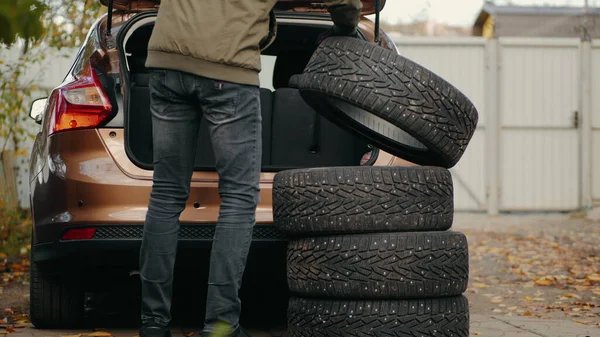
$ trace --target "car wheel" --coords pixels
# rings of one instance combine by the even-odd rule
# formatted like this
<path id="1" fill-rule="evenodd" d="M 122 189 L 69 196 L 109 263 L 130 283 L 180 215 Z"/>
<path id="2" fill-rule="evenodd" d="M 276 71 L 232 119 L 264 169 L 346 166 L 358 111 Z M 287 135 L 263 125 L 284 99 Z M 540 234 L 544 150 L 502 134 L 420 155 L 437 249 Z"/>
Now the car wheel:
<path id="1" fill-rule="evenodd" d="M 359 337 L 376 336 L 434 336 L 465 337 L 469 336 L 469 315 L 467 299 L 463 296 L 456 297 L 410 300 L 391 300 L 369 301 L 311 299 L 291 298 L 288 309 L 288 324 L 290 337 L 328 337 L 351 336 Z"/>
<path id="2" fill-rule="evenodd" d="M 37 328 L 73 328 L 78 327 L 82 324 L 84 311 L 84 293 L 82 289 L 80 280 L 74 274 L 64 271 L 56 271 L 43 269 L 36 263 L 32 261 L 30 272 L 30 318 L 33 325 Z"/>
<path id="3" fill-rule="evenodd" d="M 273 187 L 273 203 L 274 223 L 280 231 L 293 235 L 339 233 L 348 234 L 374 232 L 418 231 L 442 231 L 450 228 L 453 220 L 453 189 L 452 176 L 447 169 L 436 167 L 365 167 L 314 168 L 283 171 L 275 176 Z"/>
<path id="4" fill-rule="evenodd" d="M 454 166 L 462 156 L 474 133 L 478 120 L 478 112 L 469 99 L 456 88 L 436 74 L 397 53 L 359 39 L 344 37 L 331 37 L 322 42 L 312 57 L 300 79 L 299 88 L 302 96 L 314 109 L 334 123 L 370 141 L 378 148 L 417 164 L 439 166 L 449 168 Z"/>
<path id="5" fill-rule="evenodd" d="M 469 273 L 467 239 L 463 233 L 447 231 L 442 232 L 393 233 L 353 235 L 309 238 L 291 241 L 288 248 L 287 261 L 288 286 L 293 293 L 308 297 L 362 299 L 396 299 L 446 297 L 459 295 L 466 291 Z"/>

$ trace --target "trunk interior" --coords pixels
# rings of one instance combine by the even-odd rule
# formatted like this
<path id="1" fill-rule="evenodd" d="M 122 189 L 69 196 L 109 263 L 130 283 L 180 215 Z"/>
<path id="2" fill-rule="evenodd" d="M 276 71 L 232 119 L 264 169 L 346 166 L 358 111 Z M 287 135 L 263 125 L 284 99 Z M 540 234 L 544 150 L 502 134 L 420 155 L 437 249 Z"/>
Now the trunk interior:
<path id="1" fill-rule="evenodd" d="M 363 155 L 372 149 L 367 143 L 343 130 L 317 114 L 311 107 L 306 104 L 290 79 L 294 74 L 301 74 L 316 47 L 317 36 L 325 30 L 327 26 L 304 25 L 279 23 L 277 40 L 263 54 L 263 70 L 261 74 L 261 99 L 263 123 L 263 149 L 262 172 L 275 172 L 286 169 L 310 167 L 345 166 L 358 166 Z M 124 47 L 129 69 L 129 84 L 126 88 L 129 104 L 125 103 L 125 135 L 127 152 L 131 160 L 137 165 L 145 169 L 152 169 L 152 129 L 150 111 L 149 74 L 144 65 L 147 54 L 147 48 L 153 25 L 151 21 L 138 27 L 131 26 L 130 36 Z M 215 169 L 215 159 L 206 125 L 206 120 L 202 119 L 194 168 L 198 171 L 210 171 Z M 369 164 L 375 161 L 377 152 L 375 149 Z"/>

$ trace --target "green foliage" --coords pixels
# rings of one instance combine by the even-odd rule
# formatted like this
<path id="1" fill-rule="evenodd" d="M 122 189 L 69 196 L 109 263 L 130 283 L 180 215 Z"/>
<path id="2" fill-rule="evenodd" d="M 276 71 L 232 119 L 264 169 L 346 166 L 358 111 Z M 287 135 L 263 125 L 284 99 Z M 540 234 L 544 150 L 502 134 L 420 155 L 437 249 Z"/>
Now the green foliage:
<path id="1" fill-rule="evenodd" d="M 97 18 L 102 14 L 106 13 L 106 7 L 102 6 L 99 0 L 93 0 L 77 1 L 72 0 L 68 1 L 60 2 L 51 1 L 50 6 L 51 10 L 46 13 L 51 13 L 51 16 L 47 17 L 47 20 L 53 23 L 46 26 L 46 41 L 50 47 L 59 49 L 78 46 L 84 41 L 89 29 Z"/>
<path id="2" fill-rule="evenodd" d="M 65 48 L 80 47 L 94 21 L 107 9 L 96 0 L 86 0 L 82 1 L 70 0 L 63 1 L 59 0 L 9 0 L 0 6 L 0 30 L 4 33 L 4 28 L 9 26 L 1 22 L 16 22 L 20 25 L 15 28 L 11 25 L 7 30 L 4 44 L 0 43 L 0 55 L 13 54 L 11 58 L 0 59 L 0 153 L 8 148 L 11 143 L 18 154 L 23 155 L 28 154 L 21 147 L 24 141 L 33 137 L 27 130 L 25 122 L 28 122 L 29 103 L 38 96 L 48 94 L 39 91 L 35 84 L 45 71 L 44 67 L 50 66 L 48 61 L 44 66 L 40 66 L 48 54 L 57 55 L 56 51 Z M 32 69 L 38 69 L 36 73 L 32 74 Z M 15 41 L 15 36 L 22 38 Z"/>
<path id="3" fill-rule="evenodd" d="M 27 40 L 32 39 L 37 40 L 42 36 L 44 28 L 40 19 L 47 8 L 43 2 L 38 0 L 3 0 L 0 4 L 0 42 L 11 46 L 19 37 Z"/>
<path id="4" fill-rule="evenodd" d="M 0 253 L 4 253 L 5 255 L 15 257 L 20 255 L 26 249 L 30 243 L 31 235 L 31 220 L 28 212 L 20 209 L 10 209 L 0 202 Z"/>

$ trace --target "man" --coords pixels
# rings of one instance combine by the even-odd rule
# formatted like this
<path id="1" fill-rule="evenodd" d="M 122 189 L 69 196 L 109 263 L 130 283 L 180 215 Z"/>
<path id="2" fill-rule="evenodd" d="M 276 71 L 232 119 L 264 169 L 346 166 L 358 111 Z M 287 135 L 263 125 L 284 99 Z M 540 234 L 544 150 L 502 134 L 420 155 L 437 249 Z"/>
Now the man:
<path id="1" fill-rule="evenodd" d="M 259 198 L 259 178 L 261 167 L 261 117 L 259 96 L 260 44 L 269 31 L 269 14 L 277 0 L 162 0 L 149 45 L 146 66 L 152 70 L 150 86 L 153 130 L 154 172 L 153 185 L 146 219 L 140 256 L 140 274 L 142 286 L 142 301 L 140 337 L 170 337 L 169 328 L 174 266 L 178 235 L 180 213 L 184 210 L 189 194 L 200 120 L 203 115 L 207 121 L 216 159 L 216 168 L 219 175 L 219 191 L 222 202 L 211 254 L 204 336 L 223 337 L 246 336 L 239 326 L 241 305 L 238 295 L 255 224 L 255 213 Z M 362 6 L 360 0 L 325 0 L 335 24 L 328 34 L 355 36 Z"/>

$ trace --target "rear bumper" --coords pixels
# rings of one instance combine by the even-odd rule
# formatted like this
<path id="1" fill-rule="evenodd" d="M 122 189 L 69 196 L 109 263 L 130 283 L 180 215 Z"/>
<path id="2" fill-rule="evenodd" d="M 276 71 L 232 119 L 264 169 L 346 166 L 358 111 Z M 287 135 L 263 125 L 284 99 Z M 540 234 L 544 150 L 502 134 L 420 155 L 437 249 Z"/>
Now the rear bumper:
<path id="1" fill-rule="evenodd" d="M 34 245 L 32 258 L 34 262 L 39 263 L 61 260 L 67 260 L 71 263 L 84 263 L 88 265 L 101 265 L 105 263 L 126 265 L 137 264 L 138 255 L 141 244 L 143 225 L 137 224 L 124 224 L 112 225 L 89 225 L 69 226 L 68 229 L 77 228 L 92 227 L 96 229 L 93 238 L 82 240 L 58 240 Z M 178 255 L 195 255 L 201 251 L 209 251 L 212 245 L 212 240 L 215 230 L 215 225 L 188 225 L 182 224 L 179 232 Z M 287 246 L 287 237 L 282 233 L 276 230 L 274 226 L 257 224 L 254 229 L 253 234 L 252 248 L 258 249 Z"/>
<path id="2" fill-rule="evenodd" d="M 67 229 L 80 226 L 106 226 L 123 229 L 140 227 L 144 223 L 152 187 L 152 171 L 145 171 L 136 167 L 128 160 L 123 147 L 123 130 L 114 129 L 79 130 L 60 133 L 49 137 L 45 146 L 35 148 L 32 155 L 35 169 L 30 181 L 31 204 L 34 226 L 34 245 L 53 244 Z M 220 197 L 218 187 L 218 176 L 216 172 L 194 172 L 189 197 L 185 208 L 180 217 L 180 223 L 203 227 L 208 227 L 217 222 L 219 215 Z M 261 178 L 261 201 L 257 208 L 256 215 L 257 224 L 272 226 L 272 174 L 262 173 Z M 123 238 L 118 237 L 114 240 L 129 239 L 126 234 Z"/>

